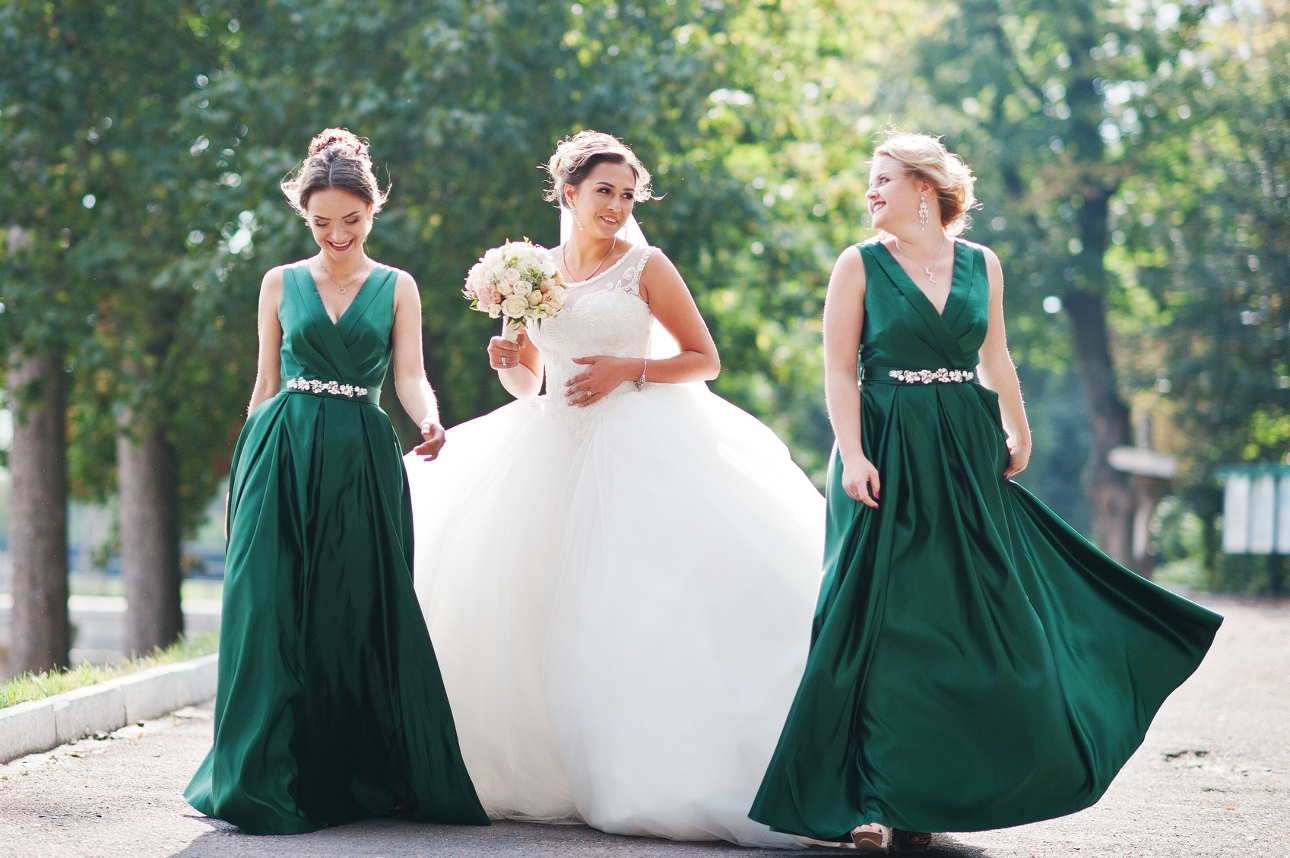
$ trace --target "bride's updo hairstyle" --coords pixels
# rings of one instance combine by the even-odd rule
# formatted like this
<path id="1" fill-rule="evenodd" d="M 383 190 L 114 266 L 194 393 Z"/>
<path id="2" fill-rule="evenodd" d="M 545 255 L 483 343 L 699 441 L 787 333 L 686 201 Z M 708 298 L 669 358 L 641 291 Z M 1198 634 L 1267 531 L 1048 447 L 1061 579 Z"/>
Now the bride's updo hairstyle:
<path id="1" fill-rule="evenodd" d="M 912 178 L 930 183 L 936 191 L 942 225 L 949 235 L 959 235 L 970 225 L 968 212 L 979 205 L 974 195 L 974 186 L 976 179 L 971 170 L 957 155 L 948 151 L 939 138 L 930 135 L 904 132 L 897 132 L 892 134 L 874 150 L 874 156 L 885 155 L 901 163 Z"/>
<path id="2" fill-rule="evenodd" d="M 617 138 L 605 133 L 588 130 L 584 130 L 560 143 L 545 168 L 550 176 L 552 186 L 544 194 L 544 199 L 566 208 L 565 187 L 576 187 L 584 181 L 598 163 L 627 164 L 636 176 L 635 201 L 642 202 L 654 199 L 650 186 L 651 175 L 631 149 Z"/>
<path id="3" fill-rule="evenodd" d="M 374 174 L 367 141 L 342 128 L 328 128 L 314 137 L 309 146 L 308 156 L 294 175 L 281 183 L 281 188 L 293 208 L 303 217 L 310 198 L 314 193 L 331 188 L 342 190 L 356 196 L 372 207 L 373 216 L 382 208 L 388 198 L 388 189 L 382 192 Z"/>

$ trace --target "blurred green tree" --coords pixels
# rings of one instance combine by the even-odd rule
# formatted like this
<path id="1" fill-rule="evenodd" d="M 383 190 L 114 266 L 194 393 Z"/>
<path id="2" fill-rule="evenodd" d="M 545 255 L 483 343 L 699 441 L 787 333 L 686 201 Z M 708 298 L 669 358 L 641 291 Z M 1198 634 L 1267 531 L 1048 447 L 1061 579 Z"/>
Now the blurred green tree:
<path id="1" fill-rule="evenodd" d="M 1280 585 L 1265 574 L 1249 577 L 1250 563 L 1221 561 L 1218 526 L 1223 497 L 1211 469 L 1223 463 L 1284 461 L 1290 450 L 1290 166 L 1290 6 L 1280 0 L 1235 16 L 1228 7 L 1217 7 L 1207 21 L 1203 50 L 1184 51 L 1158 69 L 1152 87 L 1117 109 L 1168 124 L 1169 134 L 1157 134 L 1141 156 L 1147 168 L 1127 179 L 1111 208 L 1112 236 L 1141 321 L 1127 332 L 1126 343 L 1139 356 L 1130 382 L 1145 406 L 1165 419 L 1156 421 L 1182 459 L 1179 490 L 1203 523 L 1210 585 L 1217 589 L 1255 592 Z"/>
<path id="2" fill-rule="evenodd" d="M 193 89 L 194 73 L 215 64 L 219 52 L 194 5 L 142 2 L 5 5 L 5 54 L 15 65 L 4 74 L 3 120 L 13 123 L 5 165 L 13 180 L 2 221 L 11 224 L 5 290 L 15 311 L 5 314 L 14 349 L 69 355 L 74 368 L 68 409 L 73 483 L 81 497 L 96 497 L 116 488 L 120 499 L 120 538 L 127 597 L 127 649 L 141 653 L 172 642 L 182 630 L 179 559 L 180 528 L 209 497 L 211 458 L 222 457 L 225 438 L 204 431 L 203 405 L 214 399 L 209 379 L 219 368 L 205 360 L 191 310 L 196 302 L 190 283 L 175 274 L 185 252 L 187 210 L 193 203 L 186 145 L 173 135 L 180 99 Z M 64 443 L 65 432 L 53 426 L 38 441 L 51 449 Z M 48 540 L 65 533 L 65 526 L 43 517 L 39 528 Z M 15 543 L 14 558 L 21 563 L 37 554 Z M 66 561 L 62 562 L 60 602 L 66 604 Z M 21 509 L 24 492 L 16 484 L 14 504 Z M 65 499 L 50 499 L 47 507 L 63 509 Z M 15 461 L 26 445 L 15 442 Z"/>
<path id="3" fill-rule="evenodd" d="M 934 33 L 916 43 L 919 78 L 936 100 L 957 115 L 948 141 L 977 165 L 982 179 L 979 195 L 993 204 L 989 221 L 1010 283 L 1022 287 L 1022 295 L 1010 294 L 1010 317 L 1037 316 L 1041 299 L 1057 297 L 1070 327 L 1069 354 L 1081 377 L 1093 445 L 1084 473 L 1097 541 L 1114 558 L 1132 566 L 1131 537 L 1135 500 L 1128 476 L 1113 469 L 1106 458 L 1112 448 L 1133 443 L 1129 408 L 1113 356 L 1114 332 L 1111 316 L 1121 300 L 1120 282 L 1107 262 L 1111 238 L 1110 205 L 1125 180 L 1143 169 L 1143 145 L 1173 130 L 1168 123 L 1120 107 L 1155 85 L 1159 68 L 1197 45 L 1205 3 L 1141 8 L 1090 0 L 1054 5 L 1018 0 L 969 0 L 948 11 Z"/>

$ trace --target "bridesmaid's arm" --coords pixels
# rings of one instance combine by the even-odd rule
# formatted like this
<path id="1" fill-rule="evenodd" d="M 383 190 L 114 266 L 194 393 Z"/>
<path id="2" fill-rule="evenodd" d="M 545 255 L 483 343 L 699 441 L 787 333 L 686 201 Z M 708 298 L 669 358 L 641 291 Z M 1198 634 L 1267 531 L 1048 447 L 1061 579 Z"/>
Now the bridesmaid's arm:
<path id="1" fill-rule="evenodd" d="M 861 419 L 861 395 L 858 384 L 858 358 L 863 327 L 866 281 L 863 257 L 853 245 L 842 252 L 833 270 L 826 295 L 823 323 L 826 404 L 843 465 L 842 484 L 845 491 L 853 499 L 876 509 L 881 485 L 877 469 L 867 458 L 863 449 Z"/>
<path id="2" fill-rule="evenodd" d="M 720 358 L 712 337 L 681 274 L 662 251 L 655 250 L 647 261 L 639 282 L 639 295 L 648 305 L 653 316 L 677 342 L 679 353 L 671 358 L 655 360 L 598 355 L 575 359 L 574 363 L 585 365 L 587 369 L 566 382 L 565 395 L 571 404 L 581 406 L 594 404 L 626 381 L 639 381 L 643 373 L 649 383 L 683 383 L 716 379 L 720 371 Z"/>
<path id="3" fill-rule="evenodd" d="M 259 350 L 257 364 L 257 374 L 248 410 L 248 416 L 263 402 L 277 395 L 281 386 L 280 369 L 282 333 L 278 312 L 283 292 L 283 272 L 281 267 L 274 267 L 263 276 L 258 305 L 258 324 Z"/>
<path id="4" fill-rule="evenodd" d="M 987 336 L 980 351 L 979 373 L 983 384 L 998 394 L 1003 427 L 1008 436 L 1009 462 L 1003 476 L 1011 477 L 1025 469 L 1031 452 L 1031 434 L 1025 411 L 1017 373 L 1007 347 L 1003 311 L 1003 276 L 1000 263 L 995 254 L 986 247 L 984 251 L 990 288 L 990 304 Z"/>
<path id="5" fill-rule="evenodd" d="M 444 429 L 440 424 L 436 397 L 425 374 L 422 338 L 421 301 L 415 280 L 407 272 L 399 271 L 395 288 L 392 340 L 395 386 L 397 395 L 406 412 L 419 427 L 424 441 L 411 451 L 430 460 L 436 458 L 445 441 Z"/>

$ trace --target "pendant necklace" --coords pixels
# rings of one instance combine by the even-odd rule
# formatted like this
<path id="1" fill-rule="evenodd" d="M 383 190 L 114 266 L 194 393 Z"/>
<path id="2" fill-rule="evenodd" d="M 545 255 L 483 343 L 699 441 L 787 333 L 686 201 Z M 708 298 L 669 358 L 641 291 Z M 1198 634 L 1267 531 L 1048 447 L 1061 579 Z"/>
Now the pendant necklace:
<path id="1" fill-rule="evenodd" d="M 897 249 L 923 269 L 930 283 L 934 284 L 938 283 L 932 273 L 932 269 L 939 260 L 948 242 L 948 236 L 944 237 L 942 244 L 936 255 L 933 259 L 930 265 L 925 265 L 902 248 L 898 239 L 893 236 Z"/>
<path id="2" fill-rule="evenodd" d="M 339 294 L 345 295 L 349 286 L 358 281 L 359 277 L 365 277 L 368 272 L 366 269 L 362 271 L 356 276 L 342 284 L 340 280 L 331 272 L 323 262 L 319 258 L 319 265 L 337 287 Z"/>
<path id="3" fill-rule="evenodd" d="M 614 236 L 611 246 L 592 271 L 587 277 L 574 280 L 575 283 L 581 283 L 590 280 L 600 269 L 604 263 L 613 252 L 616 247 L 616 236 Z M 566 268 L 568 268 L 567 259 L 565 257 L 562 249 L 562 258 L 564 258 Z"/>

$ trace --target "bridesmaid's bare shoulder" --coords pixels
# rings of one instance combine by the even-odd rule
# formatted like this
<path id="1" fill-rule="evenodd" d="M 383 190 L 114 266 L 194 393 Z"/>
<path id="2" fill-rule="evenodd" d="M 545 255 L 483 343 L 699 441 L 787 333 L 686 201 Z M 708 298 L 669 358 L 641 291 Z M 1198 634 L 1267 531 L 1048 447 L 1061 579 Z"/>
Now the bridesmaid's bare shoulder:
<path id="1" fill-rule="evenodd" d="M 856 288 L 863 292 L 866 282 L 865 261 L 859 245 L 850 245 L 840 253 L 833 270 L 830 281 L 839 285 L 844 285 Z"/>

